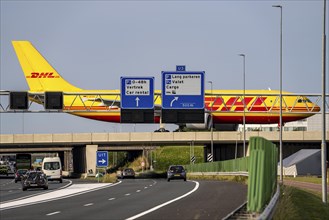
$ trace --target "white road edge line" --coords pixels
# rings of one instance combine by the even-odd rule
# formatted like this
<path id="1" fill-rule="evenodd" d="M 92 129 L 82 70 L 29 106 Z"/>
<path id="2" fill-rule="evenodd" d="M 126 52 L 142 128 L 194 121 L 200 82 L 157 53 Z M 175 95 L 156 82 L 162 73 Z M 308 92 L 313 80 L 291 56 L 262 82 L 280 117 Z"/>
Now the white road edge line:
<path id="1" fill-rule="evenodd" d="M 41 194 L 49 193 L 44 191 L 43 192 L 30 195 L 18 198 L 15 199 L 2 202 L 0 202 L 0 205 L 11 202 L 17 201 L 28 198 L 33 197 L 39 195 L 43 195 Z M 56 191 L 54 190 L 59 190 L 65 188 L 66 188 L 72 185 L 72 181 L 70 180 L 63 179 L 63 181 L 69 182 L 68 184 L 56 189 L 53 190 Z M 23 188 L 17 188 L 20 190 Z"/>
<path id="2" fill-rule="evenodd" d="M 107 200 L 111 200 L 109 201 L 114 200 L 115 200 L 115 198 L 110 198 Z"/>
<path id="3" fill-rule="evenodd" d="M 98 190 L 103 189 L 110 187 L 116 186 L 117 185 L 121 183 L 121 181 L 118 182 L 113 184 L 111 184 L 97 188 L 92 189 L 90 190 L 82 191 L 77 193 L 65 195 L 66 196 L 59 197 L 43 200 L 33 202 L 10 206 L 5 208 L 1 208 L 1 206 L 2 204 L 0 202 L 0 211 L 1 211 L 14 208 L 22 207 L 36 204 L 53 201 L 67 198 L 83 194 Z M 39 195 L 45 194 L 47 193 L 42 193 Z M 30 198 L 35 197 L 33 196 L 31 197 L 27 197 Z M 4 205 L 9 202 L 7 202 L 3 204 Z M 18 201 L 21 199 L 17 199 Z"/>
<path id="4" fill-rule="evenodd" d="M 154 211 L 172 203 L 185 197 L 191 194 L 196 191 L 199 187 L 199 182 L 195 181 L 191 181 L 189 182 L 193 182 L 197 185 L 194 188 L 194 189 L 187 193 L 181 196 L 169 201 L 154 207 L 150 209 L 136 215 L 126 219 L 127 220 L 133 220 L 145 215 Z"/>
<path id="5" fill-rule="evenodd" d="M 94 203 L 89 203 L 84 205 L 85 207 L 94 205 Z"/>
<path id="6" fill-rule="evenodd" d="M 54 214 L 59 214 L 60 212 L 61 211 L 57 211 L 55 212 L 46 214 L 47 216 L 56 215 Z"/>

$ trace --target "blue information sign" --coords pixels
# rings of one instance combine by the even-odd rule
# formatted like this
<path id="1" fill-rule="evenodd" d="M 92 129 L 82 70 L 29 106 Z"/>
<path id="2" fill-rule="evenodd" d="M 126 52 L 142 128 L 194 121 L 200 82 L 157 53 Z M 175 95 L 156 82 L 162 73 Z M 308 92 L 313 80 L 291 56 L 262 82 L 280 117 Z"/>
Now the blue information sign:
<path id="1" fill-rule="evenodd" d="M 196 72 L 182 72 L 162 72 L 162 109 L 204 109 L 204 71 Z"/>
<path id="2" fill-rule="evenodd" d="M 121 108 L 124 109 L 153 109 L 154 107 L 154 77 L 121 77 Z"/>
<path id="3" fill-rule="evenodd" d="M 186 71 L 186 66 L 184 65 L 177 65 L 176 67 L 176 71 Z"/>
<path id="4" fill-rule="evenodd" d="M 108 151 L 97 151 L 96 154 L 96 166 L 99 167 L 107 167 L 108 165 Z"/>

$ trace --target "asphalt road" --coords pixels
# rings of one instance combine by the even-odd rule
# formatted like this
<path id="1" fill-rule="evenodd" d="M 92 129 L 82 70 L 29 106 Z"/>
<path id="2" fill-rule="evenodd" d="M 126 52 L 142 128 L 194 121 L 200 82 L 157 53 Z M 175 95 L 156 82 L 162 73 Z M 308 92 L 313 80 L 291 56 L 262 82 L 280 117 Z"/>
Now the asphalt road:
<path id="1" fill-rule="evenodd" d="M 0 219 L 77 219 L 81 220 L 86 219 L 170 219 L 220 219 L 231 212 L 245 201 L 247 191 L 247 187 L 233 182 L 206 181 L 194 182 L 189 181 L 185 182 L 180 180 L 168 182 L 163 179 L 126 179 L 116 185 L 108 185 L 100 189 L 86 193 L 47 202 L 15 208 L 8 209 L 0 211 Z M 189 195 L 174 202 L 169 202 L 189 193 Z M 71 187 L 83 185 L 74 183 Z M 152 212 L 149 210 L 159 207 Z M 65 190 L 58 190 L 58 194 Z M 146 214 L 143 212 L 150 212 Z"/>
<path id="2" fill-rule="evenodd" d="M 246 200 L 247 196 L 247 186 L 233 182 L 209 181 L 199 181 L 200 185 L 199 189 L 188 197 L 181 199 L 179 202 L 170 204 L 165 207 L 155 211 L 138 219 L 152 220 L 157 219 L 161 220 L 174 219 L 180 220 L 203 219 L 221 219 L 225 217 L 234 210 L 242 204 Z"/>
<path id="3" fill-rule="evenodd" d="M 24 197 L 28 197 L 33 196 L 37 194 L 43 193 L 47 193 L 51 191 L 53 191 L 65 186 L 65 185 L 70 184 L 68 180 L 63 181 L 63 183 L 59 183 L 58 181 L 49 181 L 49 189 L 45 190 L 37 188 L 33 189 L 27 189 L 29 190 L 23 192 L 21 183 L 19 180 L 16 184 L 14 181 L 14 175 L 9 175 L 8 177 L 4 176 L 0 176 L 0 201 L 1 203 L 12 200 L 18 199 Z"/>

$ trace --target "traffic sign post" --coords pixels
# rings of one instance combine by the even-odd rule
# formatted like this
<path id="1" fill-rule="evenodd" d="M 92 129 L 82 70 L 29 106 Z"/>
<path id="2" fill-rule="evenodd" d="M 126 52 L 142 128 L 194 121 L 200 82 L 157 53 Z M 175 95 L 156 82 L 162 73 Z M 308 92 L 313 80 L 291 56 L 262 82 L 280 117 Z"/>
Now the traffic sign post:
<path id="1" fill-rule="evenodd" d="M 108 167 L 108 151 L 97 151 L 96 154 L 96 167 Z M 97 174 L 98 180 L 99 183 L 99 176 L 100 178 L 99 170 Z"/>
<path id="2" fill-rule="evenodd" d="M 154 77 L 121 77 L 121 123 L 154 123 Z"/>
<path id="3" fill-rule="evenodd" d="M 175 69 L 179 69 L 180 71 L 174 71 L 162 72 L 162 121 L 165 123 L 204 123 L 204 71 L 194 72 L 189 72 L 181 71 L 183 68 L 185 71 L 185 65 L 184 68 L 179 66 Z"/>

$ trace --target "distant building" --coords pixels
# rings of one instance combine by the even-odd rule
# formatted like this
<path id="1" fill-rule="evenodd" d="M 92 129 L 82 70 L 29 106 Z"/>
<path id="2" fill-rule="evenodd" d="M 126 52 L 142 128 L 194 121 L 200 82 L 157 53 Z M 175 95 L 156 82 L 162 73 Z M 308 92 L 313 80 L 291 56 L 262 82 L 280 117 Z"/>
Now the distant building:
<path id="1" fill-rule="evenodd" d="M 321 161 L 321 150 L 317 149 L 303 149 L 288 157 L 283 160 L 283 174 L 288 176 L 307 175 L 321 175 L 321 163 L 318 161 Z M 278 173 L 280 173 L 280 167 L 278 163 Z"/>
<path id="2" fill-rule="evenodd" d="M 322 116 L 321 114 L 317 114 L 313 116 L 308 118 L 307 121 L 307 130 L 310 131 L 318 131 L 322 130 Z M 326 129 L 328 132 L 329 128 L 329 114 L 327 114 L 326 117 Z"/>
<path id="3" fill-rule="evenodd" d="M 292 122 L 289 122 L 284 125 L 284 131 L 321 131 L 322 129 L 322 116 L 321 114 L 317 114 L 315 115 L 310 117 L 306 119 L 301 120 Z M 278 124 L 246 124 L 246 131 L 278 131 Z M 326 129 L 328 132 L 329 128 L 329 115 L 326 115 Z M 239 124 L 238 131 L 243 131 L 243 124 Z"/>

